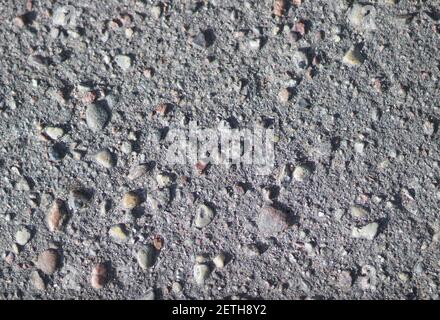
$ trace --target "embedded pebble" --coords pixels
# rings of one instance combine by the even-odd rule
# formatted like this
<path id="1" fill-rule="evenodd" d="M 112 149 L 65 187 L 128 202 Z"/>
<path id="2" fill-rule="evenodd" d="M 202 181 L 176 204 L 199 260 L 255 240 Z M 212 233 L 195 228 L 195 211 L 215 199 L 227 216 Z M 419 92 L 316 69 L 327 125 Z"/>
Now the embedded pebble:
<path id="1" fill-rule="evenodd" d="M 162 10 L 161 6 L 157 5 L 152 7 L 151 6 L 150 12 L 153 17 L 153 18 L 157 19 L 160 18 L 161 14 L 162 14 Z"/>
<path id="2" fill-rule="evenodd" d="M 156 257 L 156 252 L 155 248 L 151 245 L 148 245 L 138 250 L 136 256 L 137 261 L 140 267 L 144 270 L 146 270 L 154 265 Z"/>
<path id="3" fill-rule="evenodd" d="M 3 257 L 6 263 L 11 265 L 12 264 L 14 263 L 16 255 L 12 252 L 6 252 Z"/>
<path id="4" fill-rule="evenodd" d="M 102 263 L 99 263 L 93 267 L 91 274 L 90 283 L 93 288 L 98 290 L 103 288 L 106 284 L 108 280 L 108 271 L 106 266 Z"/>
<path id="5" fill-rule="evenodd" d="M 132 61 L 130 57 L 126 55 L 118 55 L 115 57 L 115 61 L 118 66 L 124 71 L 125 71 L 129 70 L 132 64 Z"/>
<path id="6" fill-rule="evenodd" d="M 125 226 L 126 225 L 120 224 L 112 226 L 109 230 L 109 235 L 114 239 L 118 241 L 123 242 L 127 240 L 128 238 L 128 233 Z"/>
<path id="7" fill-rule="evenodd" d="M 367 31 L 371 31 L 376 29 L 376 25 L 374 20 L 375 16 L 375 8 L 371 5 L 362 5 L 355 3 L 352 7 L 348 14 L 348 20 L 351 25 L 356 28 Z"/>
<path id="8" fill-rule="evenodd" d="M 120 150 L 124 153 L 126 154 L 130 154 L 133 150 L 133 148 L 132 143 L 128 141 L 124 141 L 121 145 L 121 146 Z"/>
<path id="9" fill-rule="evenodd" d="M 363 227 L 357 228 L 359 227 L 354 227 L 352 230 L 352 237 L 355 238 L 360 238 L 368 240 L 373 240 L 378 232 L 379 224 L 375 222 L 367 225 Z"/>
<path id="10" fill-rule="evenodd" d="M 159 187 L 162 188 L 169 185 L 172 181 L 172 178 L 170 174 L 165 173 L 161 173 L 156 176 L 156 182 L 157 182 Z"/>
<path id="11" fill-rule="evenodd" d="M 58 231 L 62 229 L 63 228 L 68 216 L 68 213 L 64 202 L 60 199 L 56 199 L 52 205 L 46 217 L 46 221 L 49 229 L 52 232 Z"/>
<path id="12" fill-rule="evenodd" d="M 126 193 L 125 193 L 122 200 L 122 204 L 125 209 L 132 209 L 136 207 L 141 203 L 141 199 L 139 195 L 135 192 L 134 191 L 130 191 Z"/>
<path id="13" fill-rule="evenodd" d="M 225 258 L 226 260 L 224 253 L 220 253 L 214 257 L 213 262 L 217 269 L 218 268 L 223 268 L 225 264 Z"/>
<path id="14" fill-rule="evenodd" d="M 288 88 L 285 88 L 281 89 L 278 95 L 278 98 L 281 103 L 286 103 L 290 100 L 291 96 L 291 94 Z"/>
<path id="15" fill-rule="evenodd" d="M 36 264 L 37 268 L 47 275 L 51 275 L 55 272 L 58 267 L 59 263 L 59 257 L 57 251 L 54 249 L 48 249 L 44 251 L 38 256 L 37 264 L 36 262 Z"/>
<path id="16" fill-rule="evenodd" d="M 26 245 L 30 239 L 31 237 L 31 232 L 26 227 L 22 227 L 16 232 L 15 239 L 18 244 L 22 246 Z"/>
<path id="17" fill-rule="evenodd" d="M 257 225 L 259 230 L 263 235 L 268 237 L 270 236 L 274 236 L 283 231 L 289 227 L 288 218 L 286 214 L 282 211 L 275 208 L 271 206 L 267 206 L 262 208 L 258 217 L 257 221 Z"/>
<path id="18" fill-rule="evenodd" d="M 205 281 L 208 277 L 210 273 L 210 271 L 209 267 L 205 264 L 195 264 L 193 270 L 193 274 L 195 282 L 199 285 L 203 285 Z"/>
<path id="19" fill-rule="evenodd" d="M 96 103 L 92 104 L 87 108 L 86 113 L 86 122 L 89 128 L 94 132 L 98 132 L 103 130 L 107 125 L 110 120 L 111 115 L 107 105 L 102 102 L 100 103 Z"/>
<path id="20" fill-rule="evenodd" d="M 67 22 L 66 15 L 68 12 L 67 8 L 63 6 L 59 6 L 53 13 L 52 20 L 53 25 L 58 26 L 64 26 L 66 23 Z"/>
<path id="21" fill-rule="evenodd" d="M 347 291 L 351 288 L 353 283 L 353 279 L 350 271 L 345 270 L 340 273 L 338 279 L 338 285 L 342 290 Z"/>
<path id="22" fill-rule="evenodd" d="M 356 218 L 363 218 L 367 216 L 368 215 L 368 211 L 363 207 L 359 205 L 355 205 L 351 207 L 351 215 Z"/>
<path id="23" fill-rule="evenodd" d="M 301 182 L 306 180 L 311 174 L 311 168 L 307 165 L 304 164 L 296 166 L 293 172 L 293 176 L 295 180 Z"/>
<path id="24" fill-rule="evenodd" d="M 17 243 L 13 243 L 11 247 L 12 252 L 18 255 L 19 254 L 21 250 L 19 245 Z"/>
<path id="25" fill-rule="evenodd" d="M 400 272 L 398 273 L 398 277 L 402 282 L 406 282 L 409 280 L 409 276 L 408 273 L 404 272 Z"/>
<path id="26" fill-rule="evenodd" d="M 155 291 L 151 288 L 147 290 L 147 292 L 143 298 L 145 300 L 155 300 L 156 298 Z"/>
<path id="27" fill-rule="evenodd" d="M 435 130 L 435 124 L 433 122 L 429 121 L 425 121 L 423 124 L 423 130 L 425 134 L 430 136 L 434 134 Z"/>
<path id="28" fill-rule="evenodd" d="M 39 270 L 34 270 L 31 274 L 30 279 L 32 284 L 35 289 L 43 291 L 46 289 L 46 285 L 44 279 L 43 279 L 38 271 Z"/>
<path id="29" fill-rule="evenodd" d="M 22 178 L 16 183 L 15 188 L 20 191 L 30 191 L 31 189 L 31 187 L 27 179 L 26 178 Z"/>
<path id="30" fill-rule="evenodd" d="M 252 50 L 256 50 L 260 49 L 262 45 L 261 40 L 260 38 L 257 38 L 249 40 L 248 44 L 250 49 Z"/>
<path id="31" fill-rule="evenodd" d="M 195 258 L 196 263 L 201 264 L 210 262 L 209 261 L 209 259 L 207 255 L 203 254 L 198 254 Z"/>
<path id="32" fill-rule="evenodd" d="M 354 144 L 354 148 L 356 152 L 362 155 L 363 153 L 364 155 L 364 151 L 365 145 L 363 142 L 357 142 Z"/>
<path id="33" fill-rule="evenodd" d="M 275 0 L 273 7 L 273 14 L 278 17 L 279 17 L 283 16 L 286 10 L 286 0 Z"/>
<path id="34" fill-rule="evenodd" d="M 94 158 L 97 163 L 105 168 L 109 168 L 108 169 L 113 167 L 116 166 L 116 156 L 107 149 L 104 149 L 95 154 Z"/>
<path id="35" fill-rule="evenodd" d="M 182 290 L 183 289 L 181 283 L 177 282 L 173 282 L 172 287 L 173 292 L 176 293 L 180 293 Z"/>
<path id="36" fill-rule="evenodd" d="M 204 204 L 200 204 L 202 205 L 199 205 L 196 211 L 195 220 L 194 218 L 194 223 L 197 228 L 203 228 L 210 224 L 212 221 L 214 217 L 214 211 L 208 206 Z"/>
<path id="37" fill-rule="evenodd" d="M 58 127 L 47 127 L 44 129 L 44 133 L 51 139 L 54 140 L 58 140 L 64 136 L 64 131 L 62 128 Z"/>
<path id="38" fill-rule="evenodd" d="M 362 64 L 365 59 L 360 50 L 357 46 L 352 46 L 345 54 L 342 59 L 343 63 L 349 66 L 358 66 Z"/>

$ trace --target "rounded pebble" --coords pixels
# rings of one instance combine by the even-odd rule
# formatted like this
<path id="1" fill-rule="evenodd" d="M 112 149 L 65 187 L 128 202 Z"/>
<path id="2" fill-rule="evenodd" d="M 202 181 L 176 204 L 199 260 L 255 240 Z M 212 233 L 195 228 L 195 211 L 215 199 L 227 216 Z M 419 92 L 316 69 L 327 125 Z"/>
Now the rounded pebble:
<path id="1" fill-rule="evenodd" d="M 66 207 L 64 202 L 60 199 L 56 199 L 53 204 L 46 217 L 47 224 L 50 231 L 53 232 L 61 230 L 63 227 L 68 215 Z"/>
<path id="2" fill-rule="evenodd" d="M 141 199 L 140 198 L 134 191 L 130 191 L 123 195 L 122 203 L 123 207 L 127 209 L 132 209 L 136 207 L 141 203 Z"/>
<path id="3" fill-rule="evenodd" d="M 309 166 L 307 165 L 301 164 L 303 165 L 299 165 L 296 167 L 295 168 L 293 172 L 293 176 L 295 180 L 301 182 L 306 180 L 311 174 L 311 170 Z"/>
<path id="4" fill-rule="evenodd" d="M 37 268 L 47 275 L 51 275 L 55 272 L 58 267 L 59 261 L 59 257 L 57 251 L 53 249 L 48 249 L 44 251 L 43 251 L 38 257 L 37 263 L 36 264 Z"/>
<path id="5" fill-rule="evenodd" d="M 97 163 L 105 168 L 109 168 L 107 169 L 114 167 L 116 164 L 116 156 L 107 149 L 106 149 L 99 151 L 94 158 Z"/>
<path id="6" fill-rule="evenodd" d="M 112 226 L 109 230 L 109 235 L 114 239 L 122 242 L 127 240 L 128 238 L 128 233 L 126 229 L 125 225 L 121 224 L 117 224 L 119 225 Z"/>
<path id="7" fill-rule="evenodd" d="M 109 110 L 107 106 L 103 103 L 97 104 L 99 103 L 96 103 L 89 105 L 86 111 L 86 122 L 89 128 L 94 132 L 98 132 L 104 129 L 110 120 L 111 115 Z"/>
<path id="8" fill-rule="evenodd" d="M 35 289 L 43 291 L 46 289 L 46 285 L 43 278 L 41 276 L 37 270 L 34 270 L 31 274 L 31 275 L 30 279 L 32 284 Z"/>
<path id="9" fill-rule="evenodd" d="M 142 248 L 137 251 L 136 258 L 139 265 L 143 270 L 146 270 L 154 265 L 156 257 L 156 252 L 153 246 L 149 245 L 148 245 L 144 248 Z"/>
<path id="10" fill-rule="evenodd" d="M 93 288 L 98 290 L 103 288 L 106 284 L 108 280 L 108 272 L 107 268 L 104 264 L 100 263 L 93 267 L 91 274 L 90 283 Z"/>
<path id="11" fill-rule="evenodd" d="M 204 204 L 201 204 L 197 209 L 195 218 L 194 223 L 197 228 L 203 228 L 205 227 L 211 223 L 214 217 L 214 212 L 211 208 Z"/>

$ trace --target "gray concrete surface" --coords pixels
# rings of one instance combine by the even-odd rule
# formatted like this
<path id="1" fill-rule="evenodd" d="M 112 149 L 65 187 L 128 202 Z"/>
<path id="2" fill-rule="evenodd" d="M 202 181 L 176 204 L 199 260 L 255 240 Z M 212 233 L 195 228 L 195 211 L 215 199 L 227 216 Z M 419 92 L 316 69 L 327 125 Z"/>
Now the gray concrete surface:
<path id="1" fill-rule="evenodd" d="M 439 131 L 440 5 L 439 1 L 381 0 L 358 3 L 350 1 L 248 1 L 216 0 L 194 1 L 50 1 L 0 0 L 0 299 L 438 299 L 440 267 L 439 176 Z M 261 127 L 275 130 L 274 162 L 269 174 L 256 174 L 253 166 L 193 163 L 168 164 L 169 133 L 194 121 L 204 128 L 217 128 L 220 124 L 239 129 Z"/>

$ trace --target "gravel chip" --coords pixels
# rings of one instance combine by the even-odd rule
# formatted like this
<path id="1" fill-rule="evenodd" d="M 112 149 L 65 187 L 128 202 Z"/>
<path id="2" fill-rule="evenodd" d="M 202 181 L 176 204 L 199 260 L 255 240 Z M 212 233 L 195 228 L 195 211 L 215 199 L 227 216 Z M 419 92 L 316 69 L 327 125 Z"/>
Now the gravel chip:
<path id="1" fill-rule="evenodd" d="M 360 238 L 368 240 L 373 240 L 375 237 L 378 231 L 379 226 L 378 223 L 374 222 L 360 228 L 356 227 L 355 226 L 352 230 L 352 237 L 355 238 Z"/>
<path id="2" fill-rule="evenodd" d="M 347 291 L 351 289 L 353 283 L 353 279 L 350 271 L 345 270 L 340 273 L 338 279 L 338 285 L 342 290 Z"/>
<path id="3" fill-rule="evenodd" d="M 199 285 L 203 285 L 205 281 L 208 277 L 210 273 L 210 268 L 205 264 L 195 264 L 193 270 L 193 274 L 195 282 Z"/>
<path id="4" fill-rule="evenodd" d="M 364 61 L 365 59 L 361 52 L 360 53 L 360 48 L 357 46 L 352 46 L 345 54 L 342 59 L 343 63 L 349 66 L 357 66 L 361 65 Z"/>
<path id="5" fill-rule="evenodd" d="M 352 217 L 357 218 L 363 218 L 367 216 L 368 215 L 368 211 L 363 207 L 359 205 L 355 205 L 351 207 L 351 213 Z"/>
<path id="6" fill-rule="evenodd" d="M 124 71 L 128 71 L 130 68 L 132 64 L 132 60 L 129 56 L 125 55 L 118 55 L 115 57 L 115 61 L 118 66 Z"/>
<path id="7" fill-rule="evenodd" d="M 362 5 L 355 3 L 352 7 L 348 14 L 348 20 L 351 25 L 352 26 L 358 29 L 368 31 L 372 31 L 376 29 L 375 19 L 376 12 L 375 8 L 371 5 Z"/>
<path id="8" fill-rule="evenodd" d="M 19 245 L 23 246 L 27 244 L 31 237 L 31 232 L 25 227 L 21 227 L 16 233 L 15 238 L 16 241 Z"/>
<path id="9" fill-rule="evenodd" d="M 365 144 L 362 142 L 357 142 L 354 144 L 354 148 L 356 152 L 362 155 L 364 154 L 364 152 Z"/>
<path id="10" fill-rule="evenodd" d="M 375 268 L 373 266 L 369 265 L 364 265 L 361 269 L 361 274 L 359 278 L 357 280 L 359 287 L 363 290 L 374 290 L 376 289 L 377 279 L 377 272 Z"/>
<path id="11" fill-rule="evenodd" d="M 156 19 L 159 19 L 162 14 L 162 10 L 161 6 L 157 5 L 152 7 L 151 6 L 150 11 L 151 15 Z"/>
<path id="12" fill-rule="evenodd" d="M 26 178 L 22 178 L 16 183 L 15 188 L 19 191 L 30 191 L 31 189 L 31 187 L 29 183 Z"/>
<path id="13" fill-rule="evenodd" d="M 224 253 L 220 253 L 214 257 L 213 262 L 217 269 L 218 268 L 223 268 L 225 265 L 225 255 Z"/>
<path id="14" fill-rule="evenodd" d="M 148 289 L 144 297 L 142 298 L 145 300 L 150 300 L 148 301 L 154 300 L 156 299 L 156 295 L 154 290 L 151 288 L 149 289 Z"/>

